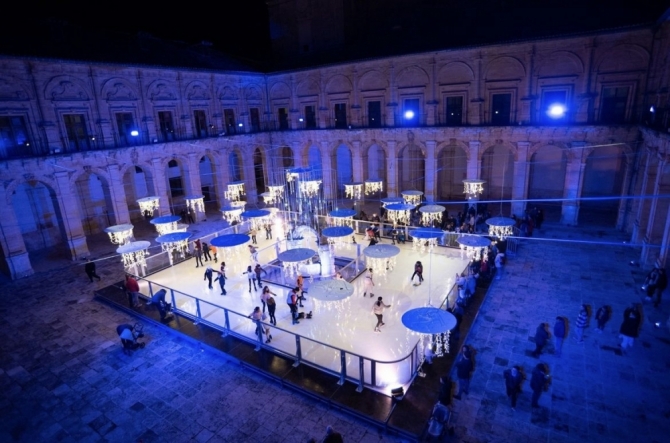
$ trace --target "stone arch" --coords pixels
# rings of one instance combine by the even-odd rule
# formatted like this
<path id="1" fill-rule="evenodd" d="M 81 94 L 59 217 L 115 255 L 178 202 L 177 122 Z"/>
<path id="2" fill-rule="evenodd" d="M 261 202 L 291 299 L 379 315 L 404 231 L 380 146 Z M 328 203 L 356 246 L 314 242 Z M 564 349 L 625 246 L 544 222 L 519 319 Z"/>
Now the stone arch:
<path id="1" fill-rule="evenodd" d="M 440 201 L 463 200 L 463 180 L 467 178 L 468 146 L 454 139 L 439 145 L 436 150 L 436 169 L 435 173 L 436 181 L 436 196 Z"/>
<path id="2" fill-rule="evenodd" d="M 217 185 L 217 178 L 218 166 L 217 159 L 208 148 L 200 157 L 198 161 L 198 173 L 200 177 L 200 184 L 205 204 L 217 201 L 219 192 Z"/>
<path id="3" fill-rule="evenodd" d="M 209 100 L 210 96 L 209 87 L 203 82 L 198 80 L 194 80 L 187 85 L 185 89 L 185 96 L 187 100 Z"/>
<path id="4" fill-rule="evenodd" d="M 561 199 L 564 195 L 566 169 L 567 167 L 567 157 L 565 151 L 562 146 L 557 144 L 537 143 L 529 149 L 530 163 L 528 181 L 528 190 L 527 194 L 529 199 Z M 562 202 L 552 202 L 532 203 L 533 206 L 542 206 L 546 218 L 557 220 L 560 216 L 562 208 Z"/>
<path id="5" fill-rule="evenodd" d="M 457 62 L 451 62 L 446 64 L 439 69 L 437 77 L 437 83 L 440 84 L 467 83 L 474 82 L 475 76 L 473 69 L 465 62 L 455 61 Z"/>
<path id="6" fill-rule="evenodd" d="M 423 69 L 417 66 L 409 66 L 405 68 L 398 72 L 396 79 L 396 84 L 398 88 L 415 87 L 426 87 L 429 83 L 429 76 L 427 72 Z"/>
<path id="7" fill-rule="evenodd" d="M 102 93 L 101 95 L 104 100 L 111 101 L 133 101 L 137 100 L 139 95 L 136 87 L 133 85 L 126 79 L 118 77 L 110 78 L 102 85 Z"/>
<path id="8" fill-rule="evenodd" d="M 317 81 L 309 77 L 304 79 L 299 82 L 296 88 L 296 96 L 301 97 L 316 96 L 320 94 L 320 89 Z"/>
<path id="9" fill-rule="evenodd" d="M 238 88 L 233 85 L 228 83 L 225 83 L 219 87 L 217 92 L 217 96 L 219 100 L 238 100 Z"/>
<path id="10" fill-rule="evenodd" d="M 516 151 L 510 144 L 498 140 L 481 151 L 480 171 L 480 178 L 487 182 L 484 186 L 484 192 L 482 197 L 489 200 L 511 200 L 514 176 L 514 163 Z"/>
<path id="11" fill-rule="evenodd" d="M 286 145 L 282 145 L 279 149 L 280 168 L 284 169 L 291 168 L 295 166 L 295 155 L 294 151 L 290 146 Z"/>
<path id="12" fill-rule="evenodd" d="M 291 90 L 289 86 L 283 82 L 277 82 L 271 86 L 270 91 L 270 99 L 285 99 L 291 97 Z"/>
<path id="13" fill-rule="evenodd" d="M 320 147 L 310 142 L 306 149 L 306 153 L 307 163 L 311 167 L 314 172 L 315 179 L 323 179 L 322 151 L 321 151 Z"/>
<path id="14" fill-rule="evenodd" d="M 336 74 L 329 78 L 326 83 L 325 92 L 329 94 L 338 93 L 347 93 L 351 92 L 353 88 L 350 79 L 344 75 L 340 74 Z"/>
<path id="15" fill-rule="evenodd" d="M 585 219 L 591 222 L 595 221 L 606 224 L 615 225 L 617 218 L 627 164 L 624 145 L 613 144 L 590 147 L 585 155 L 585 161 L 583 177 L 582 190 L 580 198 L 590 198 L 580 202 L 579 220 L 583 222 Z"/>
<path id="16" fill-rule="evenodd" d="M 598 73 L 630 71 L 642 71 L 648 69 L 649 58 L 649 54 L 647 50 L 638 45 L 626 44 L 620 44 L 605 50 L 597 59 L 596 65 Z"/>
<path id="17" fill-rule="evenodd" d="M 67 75 L 61 75 L 53 78 L 48 82 L 44 90 L 44 96 L 46 100 L 55 101 L 88 101 L 92 95 L 85 83 L 79 79 L 75 77 Z"/>
<path id="18" fill-rule="evenodd" d="M 397 163 L 398 185 L 401 192 L 407 190 L 414 190 L 425 191 L 425 170 L 426 150 L 424 145 L 411 141 L 398 150 L 397 159 Z"/>
<path id="19" fill-rule="evenodd" d="M 358 85 L 360 91 L 385 90 L 389 88 L 388 80 L 385 75 L 381 72 L 376 70 L 370 70 L 361 75 L 359 80 Z"/>
<path id="20" fill-rule="evenodd" d="M 336 172 L 336 178 L 337 194 L 344 196 L 344 185 L 353 182 L 353 147 L 346 142 L 340 140 L 337 145 L 333 150 L 332 164 Z"/>
<path id="21" fill-rule="evenodd" d="M 150 84 L 147 88 L 147 96 L 151 101 L 155 101 L 176 100 L 179 96 L 177 89 L 176 83 L 170 80 L 161 79 L 157 79 Z"/>
<path id="22" fill-rule="evenodd" d="M 562 76 L 579 75 L 583 74 L 584 70 L 584 63 L 578 55 L 569 51 L 554 51 L 541 58 L 536 69 L 536 75 L 540 77 Z"/>
<path id="23" fill-rule="evenodd" d="M 506 56 L 502 56 L 492 59 L 487 65 L 484 77 L 485 80 L 520 80 L 526 77 L 526 68 L 520 60 L 514 57 Z"/>
<path id="24" fill-rule="evenodd" d="M 244 94 L 246 99 L 252 101 L 258 101 L 262 100 L 263 95 L 261 87 L 258 85 L 249 85 L 249 86 L 245 88 Z"/>
<path id="25" fill-rule="evenodd" d="M 385 184 L 384 188 L 388 182 L 388 173 L 387 160 L 388 154 L 387 147 L 382 143 L 375 140 L 370 143 L 367 147 L 363 149 L 362 156 L 364 164 L 364 174 L 365 180 L 372 179 L 381 179 Z"/>
<path id="26" fill-rule="evenodd" d="M 23 101 L 28 100 L 32 97 L 28 89 L 23 86 L 20 81 L 3 76 L 0 79 L 0 101 Z"/>
<path id="27" fill-rule="evenodd" d="M 128 208 L 131 220 L 142 220 L 143 216 L 136 201 L 137 199 L 156 195 L 153 169 L 151 165 L 143 163 L 127 164 L 119 169 L 119 174 L 122 180 L 126 197 L 126 201 Z M 137 176 L 141 174 L 141 178 Z"/>
<path id="28" fill-rule="evenodd" d="M 69 179 L 73 190 L 77 197 L 76 202 L 79 206 L 82 226 L 86 235 L 94 234 L 102 231 L 105 227 L 116 224 L 117 216 L 114 210 L 115 191 L 111 184 L 108 174 L 103 169 L 87 167 L 85 166 L 83 170 L 75 172 Z"/>

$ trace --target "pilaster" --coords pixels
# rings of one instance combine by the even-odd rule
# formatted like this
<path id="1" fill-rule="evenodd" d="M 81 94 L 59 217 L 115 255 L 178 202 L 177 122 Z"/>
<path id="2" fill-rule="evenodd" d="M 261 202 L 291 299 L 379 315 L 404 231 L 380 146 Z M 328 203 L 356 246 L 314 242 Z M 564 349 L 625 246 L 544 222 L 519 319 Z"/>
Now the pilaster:
<path id="1" fill-rule="evenodd" d="M 363 182 L 363 165 L 361 149 L 361 143 L 358 139 L 351 142 L 352 146 L 352 162 L 353 182 Z"/>
<path id="2" fill-rule="evenodd" d="M 398 185 L 397 180 L 398 180 L 397 157 L 397 144 L 395 140 L 388 140 L 387 143 L 388 150 L 387 155 L 387 185 L 386 183 L 388 197 L 398 197 Z"/>
<path id="3" fill-rule="evenodd" d="M 467 179 L 472 180 L 478 179 L 480 175 L 481 168 L 480 163 L 480 157 L 481 141 L 468 141 L 469 149 L 469 154 L 467 160 L 466 173 Z"/>
<path id="4" fill-rule="evenodd" d="M 334 199 L 336 195 L 333 188 L 333 178 L 332 159 L 332 155 L 329 148 L 329 144 L 326 140 L 321 142 L 322 175 L 323 185 L 323 190 L 324 198 L 328 200 Z"/>
<path id="5" fill-rule="evenodd" d="M 130 218 L 124 184 L 120 172 L 118 164 L 107 165 L 107 171 L 110 178 L 110 193 L 114 214 L 115 224 L 126 224 L 130 223 Z"/>
<path id="6" fill-rule="evenodd" d="M 425 141 L 426 147 L 425 173 L 424 194 L 427 202 L 435 202 L 436 177 L 436 157 L 435 153 L 437 142 L 435 141 Z"/>
<path id="7" fill-rule="evenodd" d="M 658 257 L 658 250 L 654 243 L 661 240 L 660 230 L 660 226 L 665 227 L 666 223 L 661 220 L 657 220 L 656 215 L 657 213 L 665 215 L 668 204 L 666 200 L 662 200 L 660 197 L 664 191 L 668 191 L 668 186 L 662 186 L 663 171 L 668 161 L 668 155 L 658 153 L 659 160 L 656 169 L 656 176 L 654 182 L 654 188 L 650 205 L 645 235 L 644 237 L 641 258 L 641 264 L 652 265 Z"/>
<path id="8" fill-rule="evenodd" d="M 516 158 L 514 164 L 514 173 L 512 193 L 512 214 L 518 215 L 522 215 L 527 206 L 526 201 L 528 193 L 528 182 L 530 162 L 528 160 L 528 155 L 530 143 L 528 142 L 518 142 L 517 145 L 518 149 Z"/>
<path id="9" fill-rule="evenodd" d="M 649 213 L 645 210 L 647 205 L 647 200 L 643 198 L 639 200 L 634 223 L 632 237 L 632 242 L 637 244 L 643 241 L 646 230 L 646 221 L 645 217 Z M 646 152 L 645 166 L 642 176 L 642 182 L 639 195 L 644 196 L 648 194 L 648 187 L 650 182 L 654 183 L 654 179 L 650 176 L 655 169 L 651 168 L 651 164 L 654 160 L 656 153 L 655 149 L 647 147 Z"/>
<path id="10" fill-rule="evenodd" d="M 0 217 L 0 244 L 12 279 L 22 278 L 33 274 L 34 272 L 31 266 L 29 255 L 27 251 L 11 199 L 6 193 L 5 187 L 0 181 L 0 202 L 7 202 L 7 205 L 2 212 L 2 217 Z"/>
<path id="11" fill-rule="evenodd" d="M 69 178 L 69 174 L 66 170 L 53 173 L 57 184 L 57 199 L 60 211 L 63 221 L 63 226 L 72 260 L 83 259 L 89 256 L 89 252 L 86 239 L 82 225 L 79 204 L 76 203 L 78 198 L 73 191 Z"/>
<path id="12" fill-rule="evenodd" d="M 160 158 L 155 158 L 151 160 L 153 171 L 154 189 L 158 198 L 159 196 L 159 203 L 158 216 L 171 215 L 170 200 L 168 193 L 168 186 L 167 188 L 168 181 L 166 173 L 166 168 L 164 167 Z"/>
<path id="13" fill-rule="evenodd" d="M 579 206 L 580 206 L 579 199 L 581 195 L 583 183 L 583 174 L 585 166 L 583 159 L 584 142 L 572 142 L 571 149 L 566 152 L 568 159 L 566 166 L 564 191 L 563 198 L 561 219 L 561 223 L 570 226 L 576 226 L 578 222 Z"/>

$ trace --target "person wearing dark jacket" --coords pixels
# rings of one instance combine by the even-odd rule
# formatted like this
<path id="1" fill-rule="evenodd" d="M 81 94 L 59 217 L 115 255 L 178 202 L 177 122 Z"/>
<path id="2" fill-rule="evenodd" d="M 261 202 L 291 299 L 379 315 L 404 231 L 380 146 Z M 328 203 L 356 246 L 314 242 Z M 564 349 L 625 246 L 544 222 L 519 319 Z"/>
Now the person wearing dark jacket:
<path id="1" fill-rule="evenodd" d="M 542 350 L 546 344 L 549 337 L 549 333 L 547 331 L 547 325 L 544 323 L 542 323 L 536 328 L 535 341 L 536 346 L 533 352 L 533 356 L 537 359 L 542 352 Z"/>
<path id="2" fill-rule="evenodd" d="M 518 395 L 521 391 L 521 385 L 523 378 L 521 372 L 517 366 L 514 367 L 505 371 L 504 372 L 505 383 L 507 396 L 510 398 L 512 410 L 515 410 Z"/>
<path id="3" fill-rule="evenodd" d="M 89 259 L 87 259 L 87 263 L 85 265 L 85 271 L 90 280 L 90 282 L 93 282 L 94 277 L 98 279 L 99 282 L 102 278 L 96 274 L 96 264 Z"/>
<path id="4" fill-rule="evenodd" d="M 532 399 L 532 408 L 538 408 L 539 406 L 538 401 L 541 394 L 545 389 L 547 385 L 547 381 L 549 377 L 547 373 L 547 369 L 545 364 L 539 363 L 533 370 L 530 385 L 533 392 Z"/>
<path id="5" fill-rule="evenodd" d="M 668 283 L 667 275 L 665 269 L 659 269 L 658 273 L 659 272 L 655 290 L 655 294 L 654 307 L 659 307 L 661 302 L 662 294 L 667 287 Z"/>
<path id="6" fill-rule="evenodd" d="M 598 309 L 596 313 L 597 329 L 599 333 L 602 333 L 607 322 L 609 321 L 610 317 L 611 308 L 609 306 L 605 305 Z"/>
<path id="7" fill-rule="evenodd" d="M 466 345 L 463 347 L 456 363 L 457 375 L 459 387 L 459 393 L 453 397 L 460 400 L 462 394 L 469 394 L 469 384 L 474 365 L 472 360 L 471 349 Z"/>
<path id="8" fill-rule="evenodd" d="M 622 342 L 619 346 L 623 349 L 633 346 L 634 340 L 639 334 L 639 330 L 641 322 L 641 316 L 638 304 L 632 303 L 630 307 L 625 310 L 623 316 L 623 321 L 620 328 L 620 338 L 622 338 Z"/>
<path id="9" fill-rule="evenodd" d="M 561 355 L 562 346 L 564 339 L 566 335 L 566 325 L 565 320 L 562 316 L 558 316 L 555 323 L 554 328 L 555 349 L 555 353 L 556 357 L 560 357 Z"/>

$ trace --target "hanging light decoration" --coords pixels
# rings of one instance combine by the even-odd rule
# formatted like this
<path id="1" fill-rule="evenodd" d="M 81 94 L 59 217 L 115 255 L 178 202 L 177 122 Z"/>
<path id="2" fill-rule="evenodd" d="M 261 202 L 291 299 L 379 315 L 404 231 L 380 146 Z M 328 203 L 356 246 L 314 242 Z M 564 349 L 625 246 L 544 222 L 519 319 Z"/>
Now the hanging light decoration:
<path id="1" fill-rule="evenodd" d="M 382 206 L 385 208 L 392 204 L 399 204 L 397 203 L 403 204 L 405 203 L 404 199 L 400 197 L 389 197 L 381 199 Z"/>
<path id="2" fill-rule="evenodd" d="M 244 209 L 244 206 L 238 207 L 234 207 L 230 206 L 230 207 L 221 208 L 222 216 L 230 225 L 234 222 L 241 223 L 241 215 Z"/>
<path id="3" fill-rule="evenodd" d="M 406 204 L 416 206 L 420 204 L 423 196 L 423 192 L 416 190 L 409 190 L 407 191 L 403 191 L 401 194 Z"/>
<path id="4" fill-rule="evenodd" d="M 203 194 L 198 196 L 191 196 L 185 197 L 186 206 L 191 209 L 196 213 L 205 213 L 204 198 Z"/>
<path id="5" fill-rule="evenodd" d="M 140 208 L 141 214 L 145 214 L 147 211 L 153 216 L 154 212 L 160 207 L 159 201 L 159 197 L 155 196 L 149 196 L 151 197 L 146 197 L 136 200 Z"/>
<path id="6" fill-rule="evenodd" d="M 332 250 L 336 246 L 344 247 L 348 249 L 351 247 L 352 241 L 351 239 L 354 231 L 353 228 L 346 226 L 340 226 L 338 227 L 327 227 L 322 231 L 322 235 L 327 238 L 328 243 Z"/>
<path id="7" fill-rule="evenodd" d="M 420 368 L 425 359 L 425 342 L 431 345 L 435 336 L 436 351 L 435 355 L 439 357 L 449 352 L 449 341 L 450 331 L 456 326 L 457 321 L 454 315 L 447 311 L 430 306 L 411 309 L 404 313 L 401 320 L 404 326 L 419 336 L 419 357 L 418 368 Z"/>
<path id="8" fill-rule="evenodd" d="M 356 215 L 356 211 L 348 209 L 337 209 L 329 213 L 329 217 L 331 217 L 331 222 L 333 226 L 344 226 L 353 227 L 354 219 L 353 221 L 353 216 Z"/>
<path id="9" fill-rule="evenodd" d="M 267 210 L 250 210 L 242 213 L 241 217 L 246 220 L 249 221 L 253 229 L 259 230 L 263 229 L 264 225 L 268 223 L 270 219 L 271 212 Z"/>
<path id="10" fill-rule="evenodd" d="M 191 234 L 184 232 L 173 232 L 157 237 L 155 241 L 160 244 L 163 251 L 167 253 L 171 267 L 173 264 L 173 254 L 176 250 L 183 259 L 185 256 L 185 252 L 188 246 L 188 240 Z"/>
<path id="11" fill-rule="evenodd" d="M 345 190 L 345 197 L 350 199 L 359 200 L 363 193 L 363 183 L 354 183 L 350 184 L 344 184 Z"/>
<path id="12" fill-rule="evenodd" d="M 464 188 L 464 194 L 466 194 L 467 199 L 476 199 L 483 193 L 484 189 L 483 185 L 487 182 L 483 180 L 473 179 L 467 179 L 463 180 Z"/>
<path id="13" fill-rule="evenodd" d="M 379 192 L 380 194 L 383 190 L 383 181 L 381 180 L 369 180 L 365 181 L 365 194 L 367 195 L 374 194 Z"/>
<path id="14" fill-rule="evenodd" d="M 289 249 L 280 253 L 277 257 L 282 263 L 284 273 L 287 277 L 292 278 L 296 276 L 300 271 L 300 266 L 310 264 L 312 257 L 317 253 L 314 250 L 306 248 L 296 248 L 292 249 Z"/>
<path id="15" fill-rule="evenodd" d="M 279 202 L 277 201 L 282 201 L 284 196 L 284 185 L 268 185 L 267 188 L 268 188 L 268 192 L 273 196 L 274 201 Z"/>
<path id="16" fill-rule="evenodd" d="M 299 181 L 299 189 L 302 196 L 308 198 L 312 198 L 318 196 L 319 192 L 320 186 L 322 182 L 321 180 L 307 180 L 305 181 Z"/>
<path id="17" fill-rule="evenodd" d="M 398 224 L 409 224 L 411 215 L 411 210 L 414 210 L 414 205 L 408 204 L 398 203 L 394 203 L 386 206 L 387 214 L 388 218 L 393 224 L 395 226 Z"/>
<path id="18" fill-rule="evenodd" d="M 444 236 L 444 232 L 442 230 L 435 228 L 421 228 L 411 231 L 411 235 L 413 239 L 413 249 L 421 253 L 425 252 L 427 250 L 431 252 L 436 245 L 437 247 L 438 239 Z"/>
<path id="19" fill-rule="evenodd" d="M 433 226 L 435 220 L 440 224 L 442 220 L 442 215 L 446 208 L 440 205 L 426 205 L 419 208 L 421 215 L 421 219 L 424 226 Z"/>
<path id="20" fill-rule="evenodd" d="M 460 246 L 462 259 L 466 257 L 471 261 L 476 261 L 480 259 L 487 260 L 487 252 L 491 242 L 489 239 L 481 236 L 464 234 L 456 240 Z"/>
<path id="21" fill-rule="evenodd" d="M 150 247 L 150 242 L 146 241 L 139 241 L 135 242 L 131 242 L 116 249 L 116 253 L 121 254 L 124 268 L 128 271 L 132 269 L 135 275 L 144 275 L 146 272 L 146 257 L 151 254 L 146 250 Z"/>
<path id="22" fill-rule="evenodd" d="M 149 221 L 154 225 L 159 236 L 166 234 L 170 232 L 174 232 L 177 228 L 177 224 L 181 217 L 174 215 L 169 215 L 165 216 L 157 217 Z"/>
<path id="23" fill-rule="evenodd" d="M 108 235 L 112 244 L 116 244 L 121 245 L 128 243 L 133 237 L 133 230 L 134 226 L 131 224 L 121 224 L 107 227 L 104 230 Z"/>
<path id="24" fill-rule="evenodd" d="M 226 262 L 226 269 L 231 271 L 236 274 L 244 271 L 249 261 L 249 251 L 247 244 L 250 240 L 250 236 L 245 234 L 227 234 L 212 238 L 209 243 L 217 248 L 217 254 L 222 262 Z"/>
<path id="25" fill-rule="evenodd" d="M 375 245 L 366 247 L 363 251 L 363 253 L 366 257 L 366 266 L 373 269 L 373 275 L 384 276 L 389 272 L 393 270 L 396 264 L 396 257 L 400 252 L 400 248 L 394 245 L 382 244 L 377 244 Z"/>
<path id="26" fill-rule="evenodd" d="M 226 199 L 230 201 L 239 201 L 244 193 L 244 182 L 238 181 L 239 182 L 234 182 L 227 185 L 227 190 L 224 194 Z"/>
<path id="27" fill-rule="evenodd" d="M 271 205 L 275 203 L 275 196 L 270 192 L 265 192 L 260 194 L 260 195 L 263 199 L 263 202 L 267 205 Z"/>
<path id="28" fill-rule="evenodd" d="M 497 238 L 502 241 L 509 236 L 513 236 L 513 230 L 516 223 L 513 219 L 505 217 L 494 217 L 486 220 L 486 222 L 489 226 L 489 235 Z"/>

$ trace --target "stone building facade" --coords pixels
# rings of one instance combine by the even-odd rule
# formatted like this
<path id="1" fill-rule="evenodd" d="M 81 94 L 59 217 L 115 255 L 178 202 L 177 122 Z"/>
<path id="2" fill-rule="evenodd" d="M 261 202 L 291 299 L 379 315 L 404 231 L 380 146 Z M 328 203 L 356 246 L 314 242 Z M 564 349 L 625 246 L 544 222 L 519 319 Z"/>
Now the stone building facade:
<path id="1" fill-rule="evenodd" d="M 280 181 L 287 167 L 310 166 L 322 176 L 325 199 L 342 198 L 343 184 L 381 178 L 389 197 L 411 188 L 423 191 L 428 202 L 462 202 L 462 179 L 486 179 L 485 200 L 508 202 L 505 211 L 521 215 L 531 199 L 555 206 L 555 220 L 570 225 L 587 222 L 580 217 L 586 209 L 606 213 L 613 226 L 631 233 L 634 242 L 644 244 L 642 261 L 666 266 L 670 228 L 668 102 L 670 79 L 670 22 L 651 27 L 589 35 L 416 54 L 282 72 L 226 72 L 5 57 L 0 60 L 0 199 L 3 203 L 0 234 L 6 270 L 14 279 L 33 273 L 28 253 L 50 247 L 66 247 L 74 260 L 89 255 L 86 237 L 111 225 L 128 223 L 141 217 L 136 200 L 152 194 L 161 197 L 161 215 L 178 212 L 184 196 L 204 194 L 213 211 L 225 205 L 225 184 L 243 179 L 249 204 L 256 204 L 266 185 Z"/>

